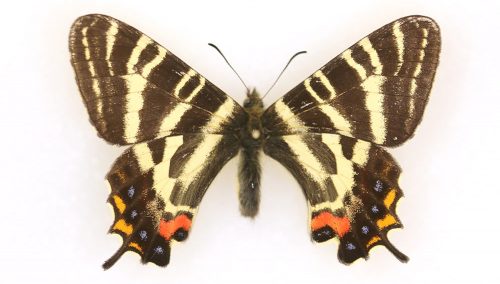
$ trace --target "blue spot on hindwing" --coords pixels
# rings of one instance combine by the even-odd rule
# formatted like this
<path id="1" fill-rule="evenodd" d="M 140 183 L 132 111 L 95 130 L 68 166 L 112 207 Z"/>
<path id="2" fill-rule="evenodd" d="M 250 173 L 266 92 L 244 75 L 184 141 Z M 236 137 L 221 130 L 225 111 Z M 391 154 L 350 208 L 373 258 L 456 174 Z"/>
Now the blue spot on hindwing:
<path id="1" fill-rule="evenodd" d="M 162 247 L 158 246 L 156 248 L 155 246 L 154 253 L 157 254 L 163 254 L 164 250 Z"/>
<path id="2" fill-rule="evenodd" d="M 136 210 L 133 210 L 130 215 L 133 220 L 138 214 Z"/>
<path id="3" fill-rule="evenodd" d="M 355 245 L 351 243 L 347 243 L 346 247 L 348 250 L 352 250 L 356 249 L 356 246 Z"/>
<path id="4" fill-rule="evenodd" d="M 377 192 L 381 192 L 383 189 L 383 185 L 381 181 L 379 180 L 377 180 L 375 184 L 374 189 Z"/>
<path id="5" fill-rule="evenodd" d="M 141 239 L 142 240 L 146 240 L 147 238 L 147 232 L 143 230 L 142 229 L 139 233 L 139 235 Z"/>
<path id="6" fill-rule="evenodd" d="M 366 226 L 362 226 L 361 230 L 363 234 L 366 234 L 364 235 L 368 234 L 369 230 L 368 226 L 364 225 Z"/>
<path id="7" fill-rule="evenodd" d="M 379 211 L 379 207 L 378 209 L 377 205 L 373 205 L 371 209 L 372 212 L 374 213 L 378 213 Z"/>
<path id="8" fill-rule="evenodd" d="M 131 187 L 129 188 L 127 193 L 128 193 L 129 198 L 132 198 L 134 196 L 135 192 L 135 188 L 133 186 L 129 186 Z"/>

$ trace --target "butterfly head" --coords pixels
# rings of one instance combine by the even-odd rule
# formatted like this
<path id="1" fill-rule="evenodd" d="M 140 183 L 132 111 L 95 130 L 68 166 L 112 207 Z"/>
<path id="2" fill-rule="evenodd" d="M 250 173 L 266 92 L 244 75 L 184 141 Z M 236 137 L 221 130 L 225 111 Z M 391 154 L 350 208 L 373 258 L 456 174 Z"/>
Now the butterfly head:
<path id="1" fill-rule="evenodd" d="M 262 113 L 264 107 L 262 99 L 256 90 L 255 88 L 251 90 L 248 90 L 247 94 L 247 98 L 244 100 L 243 105 L 244 109 L 248 112 L 257 114 L 258 113 Z"/>

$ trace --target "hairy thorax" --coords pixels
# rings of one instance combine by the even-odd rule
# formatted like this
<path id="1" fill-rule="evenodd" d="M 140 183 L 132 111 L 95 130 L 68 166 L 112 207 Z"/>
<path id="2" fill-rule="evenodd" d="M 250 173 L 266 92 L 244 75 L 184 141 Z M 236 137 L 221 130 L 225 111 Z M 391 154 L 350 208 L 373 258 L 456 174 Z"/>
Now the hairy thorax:
<path id="1" fill-rule="evenodd" d="M 246 112 L 248 116 L 248 120 L 246 124 L 246 127 L 242 129 L 241 137 L 242 141 L 242 147 L 251 146 L 260 146 L 263 140 L 264 135 L 261 120 L 261 116 L 263 112 L 263 104 L 262 100 L 257 92 L 254 90 L 249 92 L 245 100 L 243 105 Z"/>
<path id="2" fill-rule="evenodd" d="M 247 94 L 247 98 L 244 102 L 244 108 L 247 114 L 248 119 L 245 125 L 241 130 L 240 135 L 241 146 L 240 153 L 239 178 L 239 192 L 240 210 L 243 216 L 254 217 L 258 212 L 260 200 L 260 182 L 261 170 L 259 158 L 265 134 L 262 127 L 261 118 L 263 111 L 263 104 L 262 100 L 257 92 L 254 90 Z"/>

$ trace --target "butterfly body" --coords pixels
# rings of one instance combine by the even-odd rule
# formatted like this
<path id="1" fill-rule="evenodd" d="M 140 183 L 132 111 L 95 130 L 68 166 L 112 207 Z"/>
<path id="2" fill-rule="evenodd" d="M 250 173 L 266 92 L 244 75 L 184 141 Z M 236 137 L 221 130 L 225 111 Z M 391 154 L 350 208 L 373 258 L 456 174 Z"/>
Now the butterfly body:
<path id="1" fill-rule="evenodd" d="M 123 238 L 122 246 L 103 266 L 108 269 L 127 251 L 138 253 L 144 263 L 152 262 L 163 267 L 169 263 L 171 243 L 186 240 L 201 200 L 211 182 L 226 163 L 239 154 L 239 199 L 242 216 L 255 217 L 259 206 L 261 177 L 261 152 L 281 163 L 294 177 L 302 189 L 309 208 L 310 230 L 312 241 L 323 242 L 334 238 L 339 240 L 338 259 L 347 264 L 366 257 L 374 246 L 383 245 L 401 262 L 409 259 L 389 242 L 387 234 L 391 229 L 403 227 L 396 213 L 396 205 L 402 194 L 399 182 L 401 168 L 385 148 L 399 146 L 411 137 L 422 118 L 439 60 L 440 42 L 439 26 L 431 19 L 423 16 L 408 16 L 387 24 L 364 38 L 333 59 L 266 109 L 256 90 L 249 91 L 243 107 L 169 51 L 138 30 L 109 16 L 93 14 L 77 18 L 71 29 L 69 43 L 72 64 L 75 70 L 78 86 L 92 123 L 100 136 L 110 143 L 129 146 L 115 162 L 105 178 L 111 190 L 108 200 L 114 208 L 115 218 L 110 230 Z"/>
<path id="2" fill-rule="evenodd" d="M 264 107 L 261 97 L 255 89 L 248 93 L 243 105 L 246 115 L 245 127 L 241 128 L 239 140 L 241 144 L 240 153 L 240 162 L 238 170 L 239 184 L 239 193 L 240 211 L 243 216 L 254 217 L 257 215 L 260 201 L 260 192 L 261 174 L 260 157 L 266 133 L 262 126 L 261 117 L 264 111 Z"/>

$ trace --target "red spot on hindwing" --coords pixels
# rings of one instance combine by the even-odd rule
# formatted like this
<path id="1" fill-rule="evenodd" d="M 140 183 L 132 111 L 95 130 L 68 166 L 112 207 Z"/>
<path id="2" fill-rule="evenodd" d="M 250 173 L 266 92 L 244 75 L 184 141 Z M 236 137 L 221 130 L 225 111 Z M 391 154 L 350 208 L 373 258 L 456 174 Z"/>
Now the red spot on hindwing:
<path id="1" fill-rule="evenodd" d="M 346 233 L 350 231 L 350 220 L 346 217 L 340 217 L 333 215 L 331 212 L 325 211 L 319 214 L 312 219 L 311 224 L 311 230 L 314 231 L 323 227 L 328 226 L 334 230 L 336 234 L 340 237 L 344 236 Z"/>
<path id="2" fill-rule="evenodd" d="M 159 226 L 159 234 L 168 241 L 174 235 L 176 231 L 180 228 L 184 229 L 185 231 L 189 231 L 189 230 L 191 226 L 191 220 L 187 215 L 183 214 L 177 216 L 173 219 L 168 221 L 161 219 Z"/>

